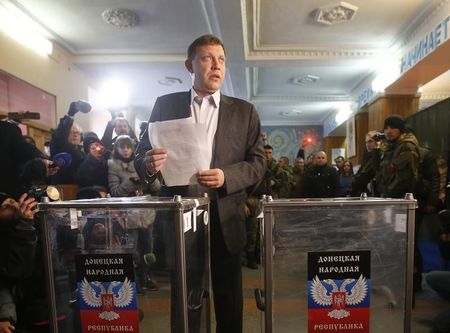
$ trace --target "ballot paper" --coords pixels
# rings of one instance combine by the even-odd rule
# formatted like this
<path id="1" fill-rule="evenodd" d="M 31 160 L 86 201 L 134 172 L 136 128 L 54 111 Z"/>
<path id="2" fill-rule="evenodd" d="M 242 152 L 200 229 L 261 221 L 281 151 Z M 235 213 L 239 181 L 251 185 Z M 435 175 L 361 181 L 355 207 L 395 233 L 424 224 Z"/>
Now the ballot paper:
<path id="1" fill-rule="evenodd" d="M 162 175 L 167 186 L 180 186 L 184 185 L 197 184 L 196 173 L 201 170 L 209 170 L 212 154 L 209 147 L 208 142 L 207 128 L 204 124 L 194 123 L 192 117 L 187 118 L 165 121 L 151 123 L 149 126 L 149 139 L 153 148 L 163 148 L 167 150 L 167 158 L 166 162 L 161 170 Z"/>

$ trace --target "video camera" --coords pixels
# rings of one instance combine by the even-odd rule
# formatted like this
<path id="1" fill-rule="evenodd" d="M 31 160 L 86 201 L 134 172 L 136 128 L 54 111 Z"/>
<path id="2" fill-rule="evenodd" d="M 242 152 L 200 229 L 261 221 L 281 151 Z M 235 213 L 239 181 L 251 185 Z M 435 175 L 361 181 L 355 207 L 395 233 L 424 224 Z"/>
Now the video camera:
<path id="1" fill-rule="evenodd" d="M 30 190 L 27 193 L 28 197 L 33 197 L 36 201 L 41 202 L 43 197 L 48 197 L 50 201 L 56 201 L 60 199 L 60 194 L 57 188 L 53 186 L 39 185 L 41 186 L 32 186 Z"/>
<path id="2" fill-rule="evenodd" d="M 378 142 L 385 139 L 386 137 L 384 133 L 379 133 L 381 132 L 377 133 L 371 138 L 374 140 Z"/>

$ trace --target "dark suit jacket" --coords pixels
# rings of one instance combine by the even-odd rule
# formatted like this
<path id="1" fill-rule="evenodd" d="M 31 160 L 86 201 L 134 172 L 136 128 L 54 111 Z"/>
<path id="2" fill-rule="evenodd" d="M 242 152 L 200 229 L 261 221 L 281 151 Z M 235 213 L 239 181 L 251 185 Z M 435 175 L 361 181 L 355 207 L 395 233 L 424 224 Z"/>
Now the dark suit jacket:
<path id="1" fill-rule="evenodd" d="M 261 131 L 259 118 L 253 105 L 245 101 L 239 99 L 221 95 L 218 123 L 215 136 L 211 168 L 219 168 L 223 170 L 225 177 L 225 186 L 215 191 L 213 199 L 217 199 L 217 203 L 222 230 L 226 246 L 230 253 L 235 254 L 242 250 L 246 242 L 244 207 L 246 194 L 244 189 L 255 184 L 263 178 L 266 166 L 263 144 L 260 135 Z M 149 123 L 190 117 L 191 92 L 187 91 L 158 97 L 150 118 Z M 136 170 L 142 179 L 151 180 L 146 173 L 145 154 L 151 147 L 148 137 L 147 128 L 138 147 L 135 162 Z M 202 195 L 190 187 L 184 186 L 182 187 L 162 187 L 160 196 L 172 196 L 176 194 L 187 196 Z"/>

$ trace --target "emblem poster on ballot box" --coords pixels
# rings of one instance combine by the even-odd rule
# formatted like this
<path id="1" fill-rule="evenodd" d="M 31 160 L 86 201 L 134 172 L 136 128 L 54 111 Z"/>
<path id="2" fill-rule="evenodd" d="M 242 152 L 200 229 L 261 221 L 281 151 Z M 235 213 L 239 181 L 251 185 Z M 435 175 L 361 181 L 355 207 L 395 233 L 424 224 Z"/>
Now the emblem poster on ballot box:
<path id="1" fill-rule="evenodd" d="M 93 254 L 91 255 L 77 255 L 75 259 L 76 261 L 77 279 L 77 296 L 80 309 L 81 324 L 83 333 L 102 332 L 139 332 L 139 317 L 137 307 L 136 284 L 134 274 L 133 258 L 131 254 Z"/>
<path id="2" fill-rule="evenodd" d="M 308 303 L 308 333 L 335 332 L 350 332 L 369 333 L 369 327 L 371 283 L 370 276 L 370 251 L 332 251 L 328 252 L 308 252 L 308 279 L 307 283 Z"/>

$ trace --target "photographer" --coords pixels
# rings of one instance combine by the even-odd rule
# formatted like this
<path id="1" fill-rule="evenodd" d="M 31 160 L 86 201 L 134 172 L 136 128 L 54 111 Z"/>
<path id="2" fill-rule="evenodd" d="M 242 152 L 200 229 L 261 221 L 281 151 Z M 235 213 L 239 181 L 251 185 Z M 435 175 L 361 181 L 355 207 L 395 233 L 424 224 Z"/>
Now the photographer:
<path id="1" fill-rule="evenodd" d="M 74 124 L 74 117 L 77 112 L 88 113 L 91 109 L 91 105 L 85 101 L 79 100 L 71 103 L 68 112 L 68 114 L 61 118 L 57 128 L 53 133 L 50 145 L 50 151 L 52 159 L 58 153 L 66 152 L 71 155 L 72 161 L 70 165 L 69 165 L 51 179 L 53 184 L 74 184 L 74 174 L 85 157 L 85 153 L 83 152 L 81 144 L 82 140 L 82 134 L 81 129 L 78 125 Z"/>
<path id="2" fill-rule="evenodd" d="M 118 110 L 110 109 L 110 111 L 112 118 L 107 124 L 102 138 L 101 139 L 107 150 L 112 151 L 113 149 L 113 145 L 116 141 L 119 136 L 124 135 L 128 135 L 132 139 L 135 146 L 138 144 L 138 139 L 136 135 L 126 119 L 124 118 L 122 113 Z M 113 134 L 114 130 L 117 136 L 113 138 Z"/>
<path id="3" fill-rule="evenodd" d="M 16 295 L 14 295 L 13 290 L 17 283 L 26 278 L 30 275 L 33 267 L 37 240 L 37 233 L 33 223 L 34 216 L 36 212 L 37 203 L 35 199 L 24 194 L 16 201 L 8 195 L 4 193 L 0 193 L 0 333 L 10 333 L 15 330 L 15 326 L 17 321 L 16 302 Z"/>
<path id="4" fill-rule="evenodd" d="M 83 142 L 83 148 L 86 155 L 85 159 L 81 163 L 74 176 L 75 183 L 79 185 L 80 187 L 95 186 L 95 185 L 104 187 L 108 189 L 108 169 L 107 162 L 111 152 L 106 150 L 102 142 L 94 132 L 90 132 L 85 135 Z"/>

